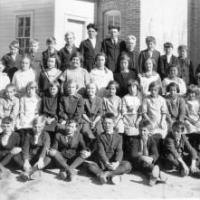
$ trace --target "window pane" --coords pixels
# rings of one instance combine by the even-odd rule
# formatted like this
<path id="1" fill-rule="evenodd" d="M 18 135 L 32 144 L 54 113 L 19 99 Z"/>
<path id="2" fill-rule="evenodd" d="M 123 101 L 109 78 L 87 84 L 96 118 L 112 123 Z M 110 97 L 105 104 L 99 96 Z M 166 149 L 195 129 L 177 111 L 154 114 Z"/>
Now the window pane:
<path id="1" fill-rule="evenodd" d="M 30 37 L 30 27 L 26 27 L 25 30 L 25 37 Z"/>
<path id="2" fill-rule="evenodd" d="M 25 39 L 25 47 L 29 48 L 29 39 Z"/>
<path id="3" fill-rule="evenodd" d="M 30 17 L 26 17 L 25 20 L 26 18 L 26 26 L 30 26 Z"/>
<path id="4" fill-rule="evenodd" d="M 108 26 L 111 25 L 113 25 L 113 16 L 108 16 Z"/>
<path id="5" fill-rule="evenodd" d="M 18 33 L 17 37 L 23 37 L 23 27 L 18 27 Z"/>
<path id="6" fill-rule="evenodd" d="M 18 27 L 23 27 L 24 22 L 24 18 L 23 17 L 19 17 L 21 18 L 18 18 Z"/>
<path id="7" fill-rule="evenodd" d="M 120 26 L 120 16 L 115 16 L 114 19 L 114 25 L 119 26 Z"/>

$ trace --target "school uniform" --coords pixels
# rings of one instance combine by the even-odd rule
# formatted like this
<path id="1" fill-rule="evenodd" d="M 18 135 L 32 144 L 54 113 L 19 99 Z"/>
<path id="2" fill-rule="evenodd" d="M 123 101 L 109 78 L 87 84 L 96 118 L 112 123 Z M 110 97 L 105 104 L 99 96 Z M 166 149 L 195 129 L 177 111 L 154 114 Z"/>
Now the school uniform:
<path id="1" fill-rule="evenodd" d="M 82 114 L 83 114 L 83 109 L 84 101 L 81 95 L 77 94 L 73 96 L 62 96 L 59 103 L 59 114 L 58 114 L 60 121 L 64 120 L 66 121 L 71 119 L 78 120 L 76 121 L 80 122 Z"/>
<path id="2" fill-rule="evenodd" d="M 117 44 L 114 44 L 114 43 L 111 38 L 108 38 L 103 40 L 101 48 L 101 51 L 105 53 L 107 57 L 106 61 L 106 65 L 108 69 L 110 69 L 113 73 L 119 71 L 119 57 L 122 51 L 124 51 L 126 47 L 125 41 L 121 40 L 118 40 Z"/>
<path id="3" fill-rule="evenodd" d="M 139 64 L 139 73 L 143 73 L 146 72 L 145 68 L 145 64 L 146 60 L 150 57 L 149 55 L 149 51 L 150 50 L 146 49 L 140 52 L 138 60 Z M 155 60 L 155 65 L 153 67 L 153 71 L 156 71 L 157 73 L 158 67 L 160 64 L 160 52 L 156 50 L 153 50 L 151 58 Z"/>
<path id="4" fill-rule="evenodd" d="M 71 53 L 67 48 L 66 44 L 62 49 L 59 50 L 58 54 L 60 58 L 61 63 L 60 67 L 58 67 L 61 71 L 65 71 L 66 69 L 70 68 L 70 64 L 71 56 L 76 53 L 78 52 L 78 48 L 74 46 L 72 48 Z"/>
<path id="5" fill-rule="evenodd" d="M 100 47 L 96 39 L 96 43 L 94 47 L 90 39 L 89 38 L 81 42 L 79 49 L 79 50 L 82 54 L 84 59 L 83 63 L 83 67 L 88 70 L 89 73 L 94 67 L 95 59 L 95 58 L 97 54 L 100 50 Z"/>
<path id="6" fill-rule="evenodd" d="M 120 72 L 121 73 L 115 73 L 114 75 L 114 79 L 117 83 L 118 81 L 119 87 L 119 89 L 118 89 L 116 94 L 121 97 L 122 97 L 128 93 L 128 81 L 131 79 L 135 79 L 136 81 L 137 77 L 137 73 L 134 71 L 130 70 L 128 73 L 124 73 Z"/>
<path id="7" fill-rule="evenodd" d="M 167 58 L 167 56 L 166 55 L 162 55 L 160 58 L 160 65 L 158 67 L 158 72 L 160 75 L 161 79 L 164 79 L 166 76 L 167 78 L 167 76 L 169 72 L 169 67 L 172 65 L 177 65 L 178 63 L 178 59 L 177 57 L 173 55 L 170 57 L 170 61 L 168 63 Z"/>
<path id="8" fill-rule="evenodd" d="M 4 72 L 7 73 L 10 79 L 11 82 L 13 77 L 13 76 L 15 72 L 19 69 L 20 69 L 22 56 L 19 53 L 16 57 L 14 61 L 11 55 L 11 53 L 8 53 L 1 58 L 1 59 L 3 63 L 5 66 Z"/>
<path id="9" fill-rule="evenodd" d="M 42 65 L 43 69 L 47 69 L 48 68 L 47 63 L 49 57 L 55 57 L 56 59 L 56 66 L 59 70 L 61 66 L 61 61 L 57 50 L 53 50 L 55 51 L 52 53 L 49 52 L 48 49 L 42 52 Z"/>

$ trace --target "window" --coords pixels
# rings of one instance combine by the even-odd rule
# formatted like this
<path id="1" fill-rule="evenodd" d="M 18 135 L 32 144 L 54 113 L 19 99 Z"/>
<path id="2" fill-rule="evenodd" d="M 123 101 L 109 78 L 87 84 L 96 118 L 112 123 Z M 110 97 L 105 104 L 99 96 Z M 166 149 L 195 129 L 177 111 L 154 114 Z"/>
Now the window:
<path id="1" fill-rule="evenodd" d="M 108 26 L 110 25 L 121 26 L 121 15 L 120 11 L 116 10 L 110 10 L 112 11 L 108 11 L 104 13 L 104 38 L 107 34 L 108 36 Z"/>
<path id="2" fill-rule="evenodd" d="M 27 53 L 29 49 L 29 43 L 31 36 L 31 16 L 29 15 L 25 15 L 21 16 L 17 16 L 16 20 L 17 24 L 16 22 L 17 27 L 15 28 L 17 28 L 16 33 L 16 38 L 18 39 L 20 47 L 20 51 L 23 53 Z"/>

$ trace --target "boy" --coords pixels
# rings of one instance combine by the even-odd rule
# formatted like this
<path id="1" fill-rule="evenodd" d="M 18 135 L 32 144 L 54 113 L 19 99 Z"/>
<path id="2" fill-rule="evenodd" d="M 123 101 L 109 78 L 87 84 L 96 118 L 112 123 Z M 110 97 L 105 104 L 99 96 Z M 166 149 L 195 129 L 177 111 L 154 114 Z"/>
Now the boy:
<path id="1" fill-rule="evenodd" d="M 122 143 L 122 136 L 117 133 L 114 131 L 115 123 L 115 118 L 114 114 L 110 113 L 106 113 L 103 117 L 103 123 L 104 131 L 97 139 L 97 154 L 95 158 L 95 162 L 91 162 L 88 167 L 89 171 L 96 175 L 99 180 L 102 184 L 106 183 L 109 181 L 113 184 L 118 184 L 121 180 L 121 176 L 118 176 L 123 174 L 128 173 L 131 171 L 131 166 L 129 162 L 128 161 L 124 161 L 122 160 L 123 156 Z"/>
<path id="2" fill-rule="evenodd" d="M 154 185 L 155 185 L 158 180 L 165 182 L 166 182 L 166 177 L 164 173 L 160 171 L 159 167 L 156 163 L 158 159 L 159 155 L 156 143 L 154 139 L 151 135 L 152 127 L 151 123 L 147 120 L 144 120 L 140 122 L 139 127 L 139 135 L 135 137 L 130 138 L 128 142 L 125 147 L 126 149 L 126 156 L 128 160 L 132 163 L 134 169 L 140 171 L 146 175 L 149 180 L 149 185 L 153 186 Z"/>
<path id="3" fill-rule="evenodd" d="M 78 52 L 78 48 L 75 45 L 75 36 L 73 32 L 67 32 L 65 35 L 65 40 L 66 44 L 65 45 L 59 52 L 59 54 L 61 62 L 60 70 L 63 71 L 64 71 L 70 67 L 71 56 Z"/>
<path id="4" fill-rule="evenodd" d="M 194 72 L 193 68 L 194 69 L 193 65 L 191 61 L 187 56 L 187 46 L 185 45 L 180 45 L 178 48 L 178 53 L 179 57 L 178 55 L 179 71 L 179 77 L 180 77 L 185 81 L 186 85 L 189 85 L 195 83 Z"/>
<path id="5" fill-rule="evenodd" d="M 156 40 L 155 37 L 151 36 L 147 36 L 149 37 L 146 37 L 146 41 L 147 49 L 144 50 L 140 52 L 138 61 L 139 63 L 139 73 L 144 73 L 145 71 L 145 63 L 148 58 L 150 58 L 154 59 L 155 63 L 154 68 L 153 66 L 153 70 L 157 72 L 157 69 L 160 64 L 160 52 L 155 49 L 156 44 Z"/>
<path id="6" fill-rule="evenodd" d="M 11 81 L 14 74 L 20 67 L 21 61 L 21 55 L 19 53 L 19 42 L 16 40 L 15 40 L 11 42 L 9 46 L 10 52 L 3 56 L 1 60 L 2 60 L 2 61 L 5 66 L 4 72 L 7 73 L 10 79 L 10 81 Z"/>
<path id="7" fill-rule="evenodd" d="M 119 56 L 121 52 L 125 50 L 126 46 L 125 41 L 119 39 L 120 31 L 120 27 L 118 26 L 109 25 L 108 29 L 109 29 L 110 38 L 104 39 L 102 43 L 101 50 L 103 52 L 106 54 L 107 58 L 106 66 L 114 73 L 115 71 L 116 73 L 118 69 L 119 71 Z"/>
<path id="8" fill-rule="evenodd" d="M 185 125 L 183 122 L 177 121 L 173 123 L 172 127 L 172 131 L 165 140 L 164 143 L 164 159 L 167 165 L 172 169 L 178 170 L 181 176 L 186 176 L 190 174 L 195 176 L 195 175 L 199 176 L 200 175 L 199 164 L 199 159 L 196 151 L 191 145 L 187 139 L 187 137 L 183 134 L 185 131 Z"/>
<path id="9" fill-rule="evenodd" d="M 60 170 L 60 177 L 64 180 L 72 181 L 74 176 L 76 172 L 76 168 L 82 164 L 85 160 L 86 158 L 90 156 L 90 151 L 86 150 L 86 148 L 85 143 L 81 134 L 79 133 L 77 125 L 78 125 L 76 121 L 74 120 L 69 120 L 67 124 L 63 133 L 57 133 L 52 147 L 49 152 L 49 155 L 54 158 L 57 162 L 63 169 L 64 170 Z"/>
<path id="10" fill-rule="evenodd" d="M 99 46 L 97 42 L 97 32 L 98 30 L 96 25 L 91 23 L 87 25 L 88 37 L 89 38 L 81 42 L 79 49 L 79 50 L 83 56 L 84 60 L 83 65 L 83 67 L 87 69 L 89 73 L 94 67 L 95 59 L 95 58 L 97 54 L 99 51 Z"/>
<path id="11" fill-rule="evenodd" d="M 169 42 L 165 42 L 167 43 L 164 43 L 164 47 L 165 55 L 162 55 L 160 61 L 160 66 L 158 66 L 158 72 L 160 75 L 161 79 L 164 79 L 167 75 L 169 72 L 169 66 L 173 65 L 177 65 L 178 63 L 178 59 L 177 57 L 173 55 L 173 44 Z"/>
<path id="12" fill-rule="evenodd" d="M 47 46 L 47 50 L 43 51 L 42 54 L 42 66 L 45 70 L 48 66 L 47 65 L 48 58 L 51 57 L 56 57 L 56 67 L 59 68 L 60 68 L 61 64 L 60 58 L 59 57 L 58 52 L 55 48 L 56 44 L 56 39 L 53 37 L 49 37 L 48 39 L 47 37 L 46 44 Z"/>

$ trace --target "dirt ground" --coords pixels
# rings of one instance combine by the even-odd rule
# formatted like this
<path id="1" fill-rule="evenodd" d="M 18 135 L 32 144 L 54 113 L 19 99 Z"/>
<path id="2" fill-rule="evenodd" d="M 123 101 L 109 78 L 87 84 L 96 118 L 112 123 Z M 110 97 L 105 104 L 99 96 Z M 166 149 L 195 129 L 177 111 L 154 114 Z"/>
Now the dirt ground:
<path id="1" fill-rule="evenodd" d="M 153 187 L 147 186 L 147 180 L 139 174 L 130 174 L 122 176 L 122 182 L 118 185 L 99 185 L 95 178 L 91 178 L 85 174 L 77 175 L 76 179 L 72 182 L 65 182 L 57 178 L 58 169 L 53 170 L 45 170 L 42 174 L 41 180 L 34 180 L 26 182 L 22 182 L 18 181 L 19 171 L 18 171 L 11 175 L 8 179 L 0 181 L 0 200 L 52 200 L 75 199 L 119 199 L 148 198 L 195 198 L 200 199 L 200 179 L 189 177 L 184 177 L 184 178 L 173 175 L 168 175 L 168 180 L 167 184 L 163 184 L 159 183 Z"/>

